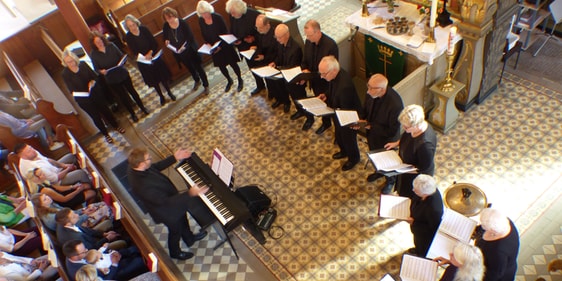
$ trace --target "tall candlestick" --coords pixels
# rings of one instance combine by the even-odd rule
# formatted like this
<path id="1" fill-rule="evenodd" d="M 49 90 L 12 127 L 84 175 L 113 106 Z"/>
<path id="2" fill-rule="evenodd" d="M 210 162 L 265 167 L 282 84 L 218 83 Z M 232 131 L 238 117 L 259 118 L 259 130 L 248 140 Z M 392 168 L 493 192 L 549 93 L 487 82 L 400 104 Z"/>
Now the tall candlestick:
<path id="1" fill-rule="evenodd" d="M 430 27 L 435 27 L 435 22 L 437 15 L 437 5 L 439 0 L 432 0 L 430 12 Z"/>
<path id="2" fill-rule="evenodd" d="M 452 26 L 450 29 L 449 37 L 448 39 L 448 43 L 447 54 L 449 55 L 453 55 L 454 53 L 455 46 L 453 42 L 457 32 L 457 28 L 456 26 Z"/>

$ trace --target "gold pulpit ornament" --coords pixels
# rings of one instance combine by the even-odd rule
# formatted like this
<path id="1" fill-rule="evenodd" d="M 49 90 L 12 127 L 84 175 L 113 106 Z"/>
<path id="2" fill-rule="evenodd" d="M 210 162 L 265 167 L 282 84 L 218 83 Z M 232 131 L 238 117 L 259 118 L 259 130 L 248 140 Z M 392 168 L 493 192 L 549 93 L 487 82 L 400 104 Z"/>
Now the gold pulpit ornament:
<path id="1" fill-rule="evenodd" d="M 361 16 L 364 17 L 369 17 L 368 7 L 367 6 L 367 2 L 366 0 L 362 0 L 362 9 Z"/>
<path id="2" fill-rule="evenodd" d="M 456 50 L 455 51 L 454 37 L 456 36 L 457 28 L 456 26 L 452 26 L 450 30 L 448 41 L 447 50 L 446 57 L 447 55 L 447 64 L 448 66 L 446 72 L 446 78 L 439 86 L 442 92 L 448 92 L 454 90 L 456 86 L 452 82 L 452 73 L 454 72 L 453 63 L 455 58 Z"/>

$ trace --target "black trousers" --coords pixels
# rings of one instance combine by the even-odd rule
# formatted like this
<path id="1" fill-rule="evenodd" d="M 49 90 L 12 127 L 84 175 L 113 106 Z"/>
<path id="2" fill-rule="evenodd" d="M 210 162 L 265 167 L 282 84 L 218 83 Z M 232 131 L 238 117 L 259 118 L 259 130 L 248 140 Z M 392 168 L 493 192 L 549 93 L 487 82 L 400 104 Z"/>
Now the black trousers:
<path id="1" fill-rule="evenodd" d="M 184 215 L 177 219 L 177 221 L 173 223 L 165 223 L 168 229 L 169 234 L 168 235 L 168 246 L 170 255 L 178 255 L 181 251 L 180 243 L 180 239 L 184 241 L 184 243 L 188 244 L 192 243 L 194 239 L 192 231 L 190 229 L 189 223 L 187 217 Z"/>
<path id="2" fill-rule="evenodd" d="M 140 97 L 138 93 L 135 89 L 132 83 L 130 76 L 127 77 L 127 78 L 119 83 L 114 84 L 110 84 L 111 89 L 118 95 L 121 100 L 123 104 L 127 109 L 131 115 L 136 115 L 131 104 L 128 94 L 132 97 L 135 102 L 142 110 L 146 110 Z"/>
<path id="3" fill-rule="evenodd" d="M 360 158 L 360 154 L 357 141 L 357 130 L 354 130 L 346 126 L 340 126 L 338 121 L 337 121 L 335 116 L 333 116 L 334 120 L 335 128 L 335 136 L 336 142 L 340 149 L 342 153 L 348 157 L 348 161 L 355 163 L 359 162 Z"/>
<path id="4" fill-rule="evenodd" d="M 209 85 L 208 79 L 206 74 L 203 68 L 201 59 L 198 54 L 190 49 L 179 55 L 179 61 L 187 67 L 193 78 L 195 82 L 202 81 L 203 87 L 208 87 Z"/>

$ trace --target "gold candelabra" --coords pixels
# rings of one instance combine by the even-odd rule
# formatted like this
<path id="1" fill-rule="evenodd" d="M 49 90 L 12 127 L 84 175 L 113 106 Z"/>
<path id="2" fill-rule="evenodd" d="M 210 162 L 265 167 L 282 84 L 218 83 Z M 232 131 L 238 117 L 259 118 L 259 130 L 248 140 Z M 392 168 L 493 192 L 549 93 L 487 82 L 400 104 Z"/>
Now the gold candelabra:
<path id="1" fill-rule="evenodd" d="M 447 62 L 448 67 L 447 65 L 446 77 L 444 81 L 443 80 L 439 86 L 439 87 L 442 92 L 449 92 L 454 90 L 455 86 L 452 82 L 452 75 L 454 71 L 453 64 L 456 52 L 457 51 L 453 51 L 451 55 L 448 51 L 446 56 Z"/>
<path id="2" fill-rule="evenodd" d="M 426 42 L 431 43 L 436 43 L 435 34 L 435 27 L 431 27 L 430 25 L 429 30 L 428 39 L 427 37 Z"/>
<path id="3" fill-rule="evenodd" d="M 367 1 L 366 0 L 362 0 L 362 9 L 361 16 L 364 17 L 369 17 L 369 13 L 367 5 Z"/>

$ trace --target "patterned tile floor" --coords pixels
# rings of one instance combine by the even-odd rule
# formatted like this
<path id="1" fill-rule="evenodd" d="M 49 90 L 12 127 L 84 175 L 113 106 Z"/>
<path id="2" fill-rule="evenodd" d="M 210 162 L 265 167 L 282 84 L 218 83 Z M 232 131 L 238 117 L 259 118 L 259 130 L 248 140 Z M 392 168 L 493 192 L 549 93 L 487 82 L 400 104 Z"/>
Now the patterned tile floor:
<path id="1" fill-rule="evenodd" d="M 280 212 L 275 224 L 284 227 L 284 236 L 278 240 L 270 239 L 262 246 L 240 228 L 234 233 L 279 280 L 377 280 L 386 272 L 398 274 L 401 253 L 413 245 L 407 224 L 378 218 L 376 214 L 380 182 L 368 183 L 364 180 L 371 170 L 359 165 L 349 172 L 340 172 L 341 162 L 331 160 L 330 155 L 336 151 L 330 130 L 320 137 L 313 133 L 319 122 L 308 132 L 300 131 L 302 120 L 292 121 L 280 109 L 273 110 L 263 95 L 250 98 L 248 93 L 253 87 L 252 78 L 246 72 L 245 79 L 246 89 L 241 93 L 222 93 L 224 83 L 215 69 L 209 69 L 213 90 L 208 97 L 197 97 L 197 93 L 187 93 L 192 80 L 183 81 L 173 88 L 180 99 L 161 108 L 156 94 L 143 87 L 137 72 L 132 70 L 133 77 L 151 114 L 129 128 L 123 137 L 112 133 L 117 142 L 108 145 L 99 137 L 87 147 L 107 169 L 123 160 L 131 145 L 149 144 L 157 155 L 163 155 L 181 146 L 193 148 L 205 160 L 209 160 L 211 150 L 217 147 L 235 163 L 236 186 L 259 183 L 278 200 L 276 209 Z M 455 181 L 472 183 L 483 189 L 494 206 L 503 210 L 515 221 L 522 235 L 522 244 L 517 281 L 530 281 L 541 275 L 547 280 L 562 280 L 561 274 L 547 274 L 545 264 L 554 257 L 561 257 L 562 222 L 560 218 L 562 181 L 562 139 L 560 127 L 562 94 L 507 73 L 504 84 L 482 104 L 462 113 L 456 126 L 446 135 L 440 135 L 436 160 L 436 176 L 442 192 Z M 218 236 L 212 230 L 209 238 L 195 245 L 196 259 L 178 265 L 188 280 L 270 280 L 271 276 L 257 274 L 260 264 L 250 263 L 247 255 L 237 262 L 228 244 L 212 252 Z M 165 230 L 147 218 L 146 222 L 165 247 Z M 169 175 L 181 185 L 177 175 L 170 171 Z M 361 140 L 360 149 L 366 151 L 366 146 Z"/>

